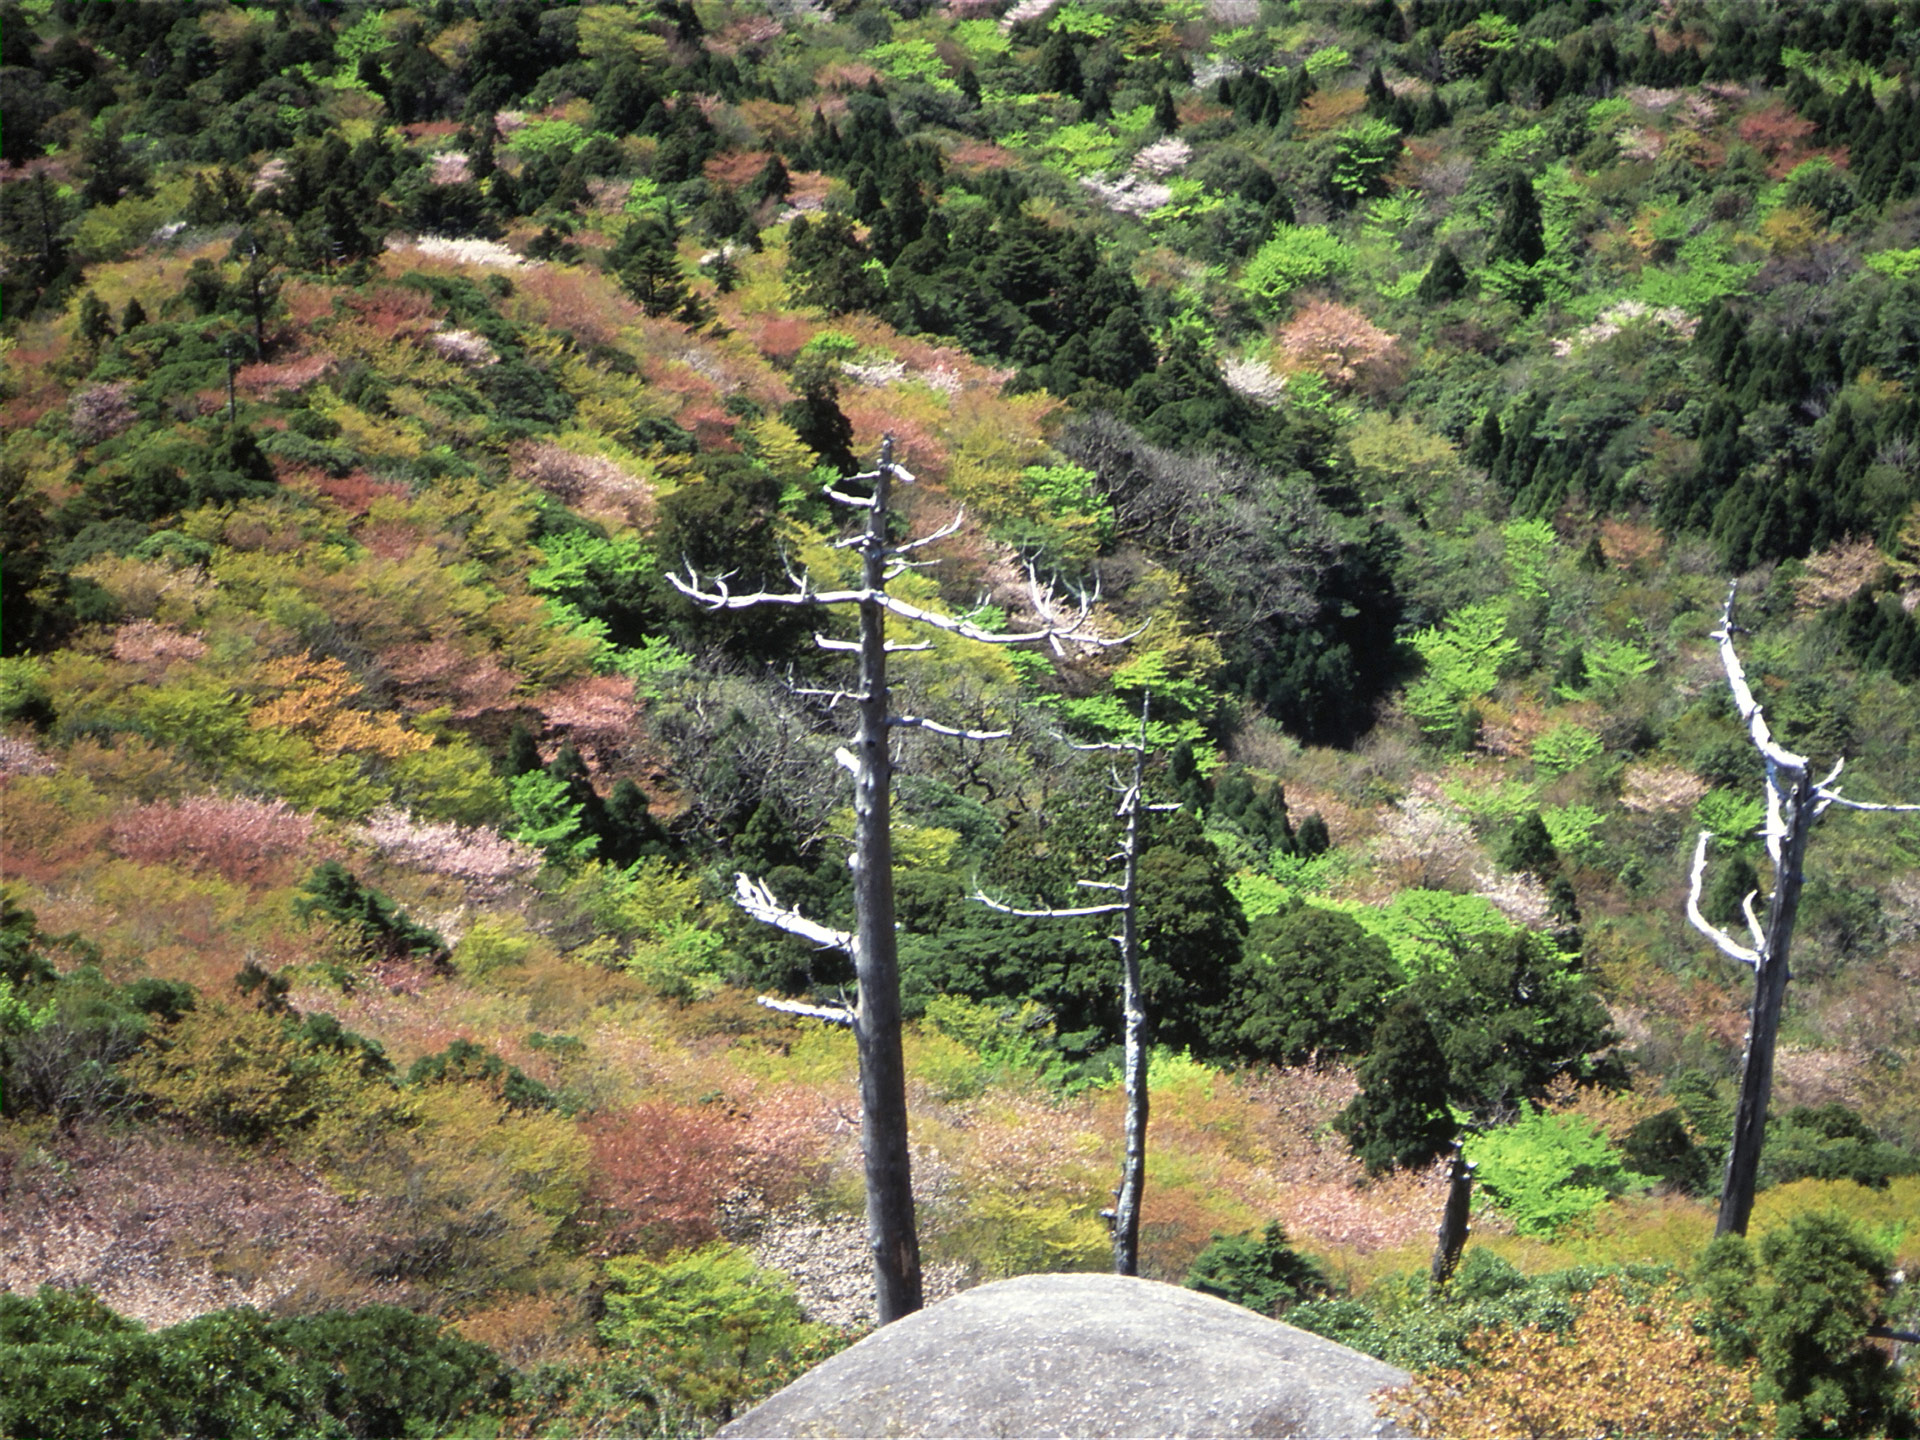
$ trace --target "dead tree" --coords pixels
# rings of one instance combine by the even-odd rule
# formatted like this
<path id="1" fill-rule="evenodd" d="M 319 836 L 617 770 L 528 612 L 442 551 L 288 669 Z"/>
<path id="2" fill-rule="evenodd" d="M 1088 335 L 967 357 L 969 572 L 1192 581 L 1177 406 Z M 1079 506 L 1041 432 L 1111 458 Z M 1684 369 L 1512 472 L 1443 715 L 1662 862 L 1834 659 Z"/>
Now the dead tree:
<path id="1" fill-rule="evenodd" d="M 1049 643 L 1061 654 L 1066 643 L 1111 644 L 1088 633 L 1090 602 L 1063 621 L 1034 578 L 1032 599 L 1047 628 L 1010 634 L 988 632 L 966 620 L 927 610 L 887 594 L 886 585 L 913 567 L 912 553 L 958 531 L 960 516 L 929 536 L 895 545 L 886 537 L 894 482 L 912 483 L 914 476 L 893 461 L 892 435 L 885 437 L 875 471 L 850 478 L 872 486 L 867 496 L 825 486 L 830 501 L 866 513 L 862 532 L 841 542 L 862 556 L 859 588 L 817 592 L 806 576 L 794 574 L 791 592 L 732 595 L 722 577 L 668 575 L 681 594 L 712 610 L 771 606 L 858 608 L 859 640 L 814 636 L 820 649 L 858 655 L 859 675 L 853 691 L 802 691 L 837 704 L 853 703 L 859 716 L 853 747 L 835 752 L 854 783 L 855 835 L 848 865 L 853 872 L 855 927 L 851 933 L 821 925 L 779 902 L 764 885 L 743 874 L 737 877 L 736 900 L 751 917 L 820 946 L 850 953 L 858 984 L 852 1008 L 776 1006 L 852 1027 L 859 1058 L 868 1236 L 874 1266 L 878 1323 L 887 1324 L 922 1305 L 921 1270 L 913 1204 L 902 1047 L 890 821 L 892 786 L 891 731 L 911 727 L 959 739 L 998 740 L 1007 732 L 953 728 L 923 717 L 892 714 L 886 656 L 900 650 L 927 650 L 932 642 L 894 643 L 884 638 L 887 615 L 989 644 Z"/>
<path id="2" fill-rule="evenodd" d="M 1471 1200 L 1475 1163 L 1466 1159 L 1461 1144 L 1455 1142 L 1449 1168 L 1448 1194 L 1443 1206 L 1442 1218 L 1436 1233 L 1436 1245 L 1430 1268 L 1430 1283 L 1436 1289 L 1442 1289 L 1452 1280 L 1471 1230 L 1470 1222 Z"/>
<path id="3" fill-rule="evenodd" d="M 1734 648 L 1734 601 L 1737 585 L 1729 585 L 1720 628 L 1711 634 L 1717 642 L 1735 705 L 1765 766 L 1767 814 L 1763 834 L 1774 872 L 1764 924 L 1756 912 L 1757 890 L 1744 897 L 1742 904 L 1752 945 L 1744 945 L 1706 919 L 1700 906 L 1711 831 L 1700 831 L 1692 861 L 1686 918 L 1724 954 L 1753 969 L 1755 988 L 1732 1139 L 1724 1175 L 1715 1235 L 1745 1234 L 1750 1220 L 1769 1105 L 1777 1035 L 1790 974 L 1789 953 L 1803 882 L 1804 860 L 1813 825 L 1831 806 L 1868 811 L 1917 811 L 1920 805 L 1868 803 L 1842 797 L 1836 784 L 1844 762 L 1838 760 L 1824 778 L 1814 779 L 1809 759 L 1786 749 L 1774 739 Z"/>
<path id="4" fill-rule="evenodd" d="M 1115 1273 L 1129 1276 L 1138 1275 L 1138 1239 L 1144 1183 L 1146 1134 L 1149 1116 L 1147 1024 L 1141 973 L 1138 878 L 1142 841 L 1141 819 L 1144 813 L 1177 811 L 1178 804 L 1149 804 L 1144 798 L 1149 696 L 1142 701 L 1139 740 L 1121 743 L 1073 744 L 1081 751 L 1115 751 L 1133 756 L 1131 778 L 1114 777 L 1119 800 L 1114 814 L 1124 827 L 1120 849 L 1112 858 L 1123 866 L 1120 882 L 1081 879 L 1075 883 L 1084 888 L 1116 892 L 1117 901 L 1081 907 L 1025 909 L 1005 905 L 977 890 L 972 898 L 999 912 L 1029 918 L 1057 918 L 1119 915 L 1120 932 L 1112 937 L 1121 953 L 1124 1036 L 1123 1082 L 1126 1100 L 1122 1170 L 1114 1211 L 1113 1248 Z"/>

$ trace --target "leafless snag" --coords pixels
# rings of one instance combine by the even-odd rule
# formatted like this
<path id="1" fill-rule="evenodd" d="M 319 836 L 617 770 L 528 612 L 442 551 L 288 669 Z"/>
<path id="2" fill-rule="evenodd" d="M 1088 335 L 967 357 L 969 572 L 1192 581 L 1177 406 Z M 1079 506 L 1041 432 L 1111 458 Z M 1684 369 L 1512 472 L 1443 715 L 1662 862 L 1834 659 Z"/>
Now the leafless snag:
<path id="1" fill-rule="evenodd" d="M 1089 906 L 1024 909 L 1006 905 L 976 889 L 972 898 L 999 912 L 1029 918 L 1063 918 L 1119 915 L 1120 931 L 1110 938 L 1119 946 L 1122 960 L 1124 1036 L 1123 1085 L 1127 1097 L 1122 1172 L 1114 1210 L 1113 1245 L 1115 1273 L 1138 1275 L 1138 1239 L 1144 1180 L 1146 1134 L 1149 1116 L 1147 1028 L 1140 963 L 1138 869 L 1142 845 L 1141 818 L 1146 813 L 1176 811 L 1179 805 L 1146 803 L 1144 787 L 1150 697 L 1143 697 L 1138 740 L 1120 743 L 1076 744 L 1073 748 L 1085 751 L 1109 750 L 1132 755 L 1132 777 L 1115 779 L 1119 798 L 1115 815 L 1125 828 L 1117 858 L 1122 865 L 1122 880 L 1117 882 L 1082 879 L 1076 882 L 1081 888 L 1114 892 L 1119 899 Z"/>
<path id="2" fill-rule="evenodd" d="M 1836 784 L 1844 762 L 1837 762 L 1824 778 L 1815 780 L 1809 759 L 1791 752 L 1775 740 L 1734 647 L 1734 585 L 1729 585 L 1720 628 L 1714 632 L 1737 711 L 1764 763 L 1767 811 L 1763 834 L 1773 868 L 1773 885 L 1764 922 L 1755 911 L 1756 891 L 1742 900 L 1752 945 L 1744 945 L 1708 921 L 1700 908 L 1710 831 L 1700 832 L 1692 859 L 1686 918 L 1724 954 L 1750 967 L 1755 973 L 1755 990 L 1732 1139 L 1724 1176 L 1715 1235 L 1745 1234 L 1751 1217 L 1769 1103 L 1777 1035 L 1790 973 L 1788 957 L 1803 883 L 1805 853 L 1814 823 L 1832 806 L 1867 811 L 1920 811 L 1920 805 L 1861 802 L 1842 796 Z"/>
<path id="3" fill-rule="evenodd" d="M 857 606 L 861 622 L 857 642 L 815 636 L 820 648 L 859 656 L 859 677 L 853 690 L 823 692 L 831 705 L 849 701 L 858 707 L 858 724 L 852 747 L 838 749 L 835 760 L 854 778 L 855 836 L 849 863 L 854 879 L 855 930 L 843 933 L 810 921 L 744 875 L 737 881 L 736 900 L 754 919 L 852 956 L 857 978 L 856 1002 L 843 1021 L 839 1010 L 813 1017 L 852 1025 L 859 1057 L 869 1241 L 875 1269 L 877 1318 L 882 1325 L 918 1309 L 922 1302 L 921 1269 L 912 1195 L 905 1094 L 890 825 L 892 782 L 891 731 L 902 726 L 965 739 L 993 739 L 1003 732 L 961 729 L 918 717 L 892 715 L 886 656 L 906 647 L 886 642 L 887 615 L 986 644 L 1113 645 L 1090 630 L 1092 600 L 1083 598 L 1070 618 L 1057 622 L 1053 600 L 1035 593 L 1044 628 L 1014 633 L 989 632 L 968 620 L 928 610 L 887 594 L 886 585 L 914 566 L 907 556 L 958 528 L 959 519 L 932 535 L 896 546 L 886 537 L 892 486 L 915 478 L 893 460 L 893 438 L 886 436 L 874 471 L 850 479 L 872 487 L 866 496 L 827 485 L 828 499 L 866 514 L 862 533 L 843 542 L 863 558 L 859 588 L 817 591 L 807 576 L 790 571 L 791 591 L 735 595 L 722 577 L 668 575 L 673 586 L 696 603 L 716 611 L 770 606 Z M 798 1014 L 796 1010 L 792 1002 L 774 1002 L 774 1007 Z"/>

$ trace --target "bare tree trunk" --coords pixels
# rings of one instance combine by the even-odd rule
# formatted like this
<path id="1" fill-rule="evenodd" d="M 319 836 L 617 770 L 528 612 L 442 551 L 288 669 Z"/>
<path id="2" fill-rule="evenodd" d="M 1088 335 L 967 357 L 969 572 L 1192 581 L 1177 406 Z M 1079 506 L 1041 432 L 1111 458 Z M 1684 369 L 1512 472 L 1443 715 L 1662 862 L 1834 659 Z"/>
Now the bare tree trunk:
<path id="1" fill-rule="evenodd" d="M 1114 1270 L 1120 1275 L 1136 1276 L 1150 1104 L 1148 1026 L 1141 972 L 1138 877 L 1143 813 L 1179 810 L 1178 804 L 1148 804 L 1144 795 L 1150 697 L 1143 697 L 1138 742 L 1073 745 L 1074 749 L 1131 753 L 1134 761 L 1130 782 L 1114 776 L 1115 788 L 1121 797 L 1115 814 L 1126 825 L 1121 849 L 1116 857 L 1124 863 L 1121 882 L 1079 880 L 1079 886 L 1119 893 L 1117 901 L 1082 907 L 1022 909 L 1005 905 L 977 890 L 972 898 L 1002 913 L 1035 918 L 1058 918 L 1118 915 L 1121 933 L 1110 937 L 1119 945 L 1122 960 L 1124 1045 L 1123 1080 L 1126 1101 L 1121 1181 L 1112 1215 Z"/>
<path id="2" fill-rule="evenodd" d="M 1147 1018 L 1142 990 L 1138 912 L 1138 868 L 1145 757 L 1143 708 L 1143 738 L 1135 757 L 1135 769 L 1124 846 L 1120 947 L 1122 956 L 1124 1045 L 1123 1079 L 1126 1102 L 1122 1178 L 1116 1202 L 1113 1246 L 1115 1274 L 1130 1276 L 1138 1275 L 1138 1249 L 1150 1101 L 1148 1079 Z"/>
<path id="3" fill-rule="evenodd" d="M 871 597 L 860 602 L 860 689 L 854 777 L 855 841 L 851 859 L 856 917 L 854 959 L 859 989 L 854 1024 L 859 1059 L 869 1243 L 875 1271 L 878 1322 L 884 1325 L 922 1307 L 922 1277 L 913 1201 L 903 1061 L 890 825 L 891 773 L 889 694 L 886 669 L 885 610 L 876 598 L 885 587 L 886 535 L 892 466 L 892 437 L 883 445 L 863 541 L 863 587 Z"/>
<path id="4" fill-rule="evenodd" d="M 1456 1142 L 1450 1167 L 1448 1192 L 1436 1238 L 1436 1247 L 1430 1270 L 1431 1284 L 1436 1287 L 1443 1287 L 1452 1279 L 1470 1232 L 1470 1211 L 1474 1164 L 1466 1160 L 1462 1147 Z"/>
<path id="5" fill-rule="evenodd" d="M 1734 586 L 1730 584 L 1716 638 L 1735 707 L 1765 765 L 1767 815 L 1764 834 L 1775 874 L 1764 927 L 1754 911 L 1752 892 L 1742 902 L 1752 946 L 1744 945 L 1709 921 L 1700 908 L 1711 831 L 1701 831 L 1696 842 L 1686 906 L 1687 919 L 1725 955 L 1754 969 L 1755 991 L 1732 1142 L 1726 1164 L 1715 1235 L 1745 1234 L 1750 1222 L 1769 1105 L 1776 1044 L 1790 972 L 1789 953 L 1803 882 L 1804 861 L 1813 824 L 1832 806 L 1865 811 L 1915 812 L 1920 805 L 1858 801 L 1842 795 L 1837 783 L 1844 762 L 1837 762 L 1825 778 L 1815 781 L 1808 758 L 1787 750 L 1775 740 L 1734 646 Z"/>
<path id="6" fill-rule="evenodd" d="M 1768 909 L 1765 944 L 1755 967 L 1755 991 L 1731 1146 L 1727 1158 L 1715 1235 L 1746 1234 L 1752 1213 L 1769 1106 L 1777 1038 L 1790 973 L 1789 952 L 1803 881 L 1804 859 L 1816 810 L 1815 787 L 1809 771 L 1803 768 L 1793 779 L 1782 806 L 1787 829 Z"/>
<path id="7" fill-rule="evenodd" d="M 1055 619 L 1053 601 L 1030 576 L 1035 606 L 1048 621 L 1043 629 L 1020 632 L 988 632 L 971 622 L 887 595 L 886 582 L 912 565 L 908 554 L 959 531 L 959 516 L 928 536 L 889 547 L 887 533 L 892 482 L 914 478 L 893 461 L 893 437 L 887 435 L 875 473 L 852 478 L 874 481 L 870 497 L 824 487 L 831 502 L 868 511 L 858 543 L 863 562 L 862 585 L 856 590 L 816 591 L 804 576 L 795 575 L 791 592 L 733 595 L 722 577 L 668 574 L 669 583 L 694 602 L 712 610 L 741 610 L 772 606 L 813 607 L 855 606 L 861 618 L 858 643 L 816 634 L 819 648 L 859 654 L 859 691 L 804 689 L 797 693 L 825 698 L 830 706 L 852 700 L 859 710 L 854 752 L 840 750 L 835 758 L 854 778 L 856 825 L 852 855 L 856 925 L 853 932 L 838 931 L 780 903 L 764 884 L 743 873 L 736 876 L 736 901 L 751 917 L 819 946 L 851 954 L 858 979 L 858 998 L 852 1010 L 762 996 L 762 1005 L 853 1028 L 859 1057 L 869 1241 L 875 1272 L 877 1318 L 883 1325 L 919 1309 L 923 1300 L 921 1266 L 915 1223 L 903 1061 L 890 825 L 892 771 L 889 731 L 907 726 L 962 740 L 1006 739 L 1008 732 L 952 727 L 926 717 L 892 715 L 886 661 L 885 621 L 888 615 L 988 645 L 1076 642 L 1090 647 L 1120 644 L 1087 633 L 1090 601 L 1063 622 Z M 894 648 L 925 649 L 925 642 Z"/>

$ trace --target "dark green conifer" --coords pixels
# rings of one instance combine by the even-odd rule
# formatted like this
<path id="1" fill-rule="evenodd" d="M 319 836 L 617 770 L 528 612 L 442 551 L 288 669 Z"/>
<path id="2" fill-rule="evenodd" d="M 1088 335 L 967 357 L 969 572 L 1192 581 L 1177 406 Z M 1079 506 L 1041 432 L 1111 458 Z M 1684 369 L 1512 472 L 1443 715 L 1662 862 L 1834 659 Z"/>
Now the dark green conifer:
<path id="1" fill-rule="evenodd" d="M 1448 1106 L 1448 1061 L 1418 1003 L 1402 999 L 1389 1009 L 1374 1033 L 1370 1052 L 1357 1069 L 1362 1090 L 1333 1122 L 1370 1173 L 1377 1174 L 1392 1168 L 1419 1168 L 1446 1151 L 1455 1139 L 1456 1127 Z"/>

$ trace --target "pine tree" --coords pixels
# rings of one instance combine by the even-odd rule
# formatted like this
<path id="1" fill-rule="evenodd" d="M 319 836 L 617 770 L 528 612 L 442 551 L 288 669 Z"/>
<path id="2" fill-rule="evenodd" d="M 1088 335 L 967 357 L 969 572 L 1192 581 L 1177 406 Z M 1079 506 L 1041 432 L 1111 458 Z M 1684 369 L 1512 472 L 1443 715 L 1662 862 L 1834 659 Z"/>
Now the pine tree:
<path id="1" fill-rule="evenodd" d="M 1053 32 L 1041 53 L 1038 76 L 1039 90 L 1077 98 L 1082 95 L 1083 77 L 1077 52 L 1067 31 L 1060 29 Z"/>
<path id="2" fill-rule="evenodd" d="M 1532 182 L 1525 175 L 1515 175 L 1509 183 L 1499 226 L 1489 251 L 1489 261 L 1509 260 L 1522 265 L 1533 266 L 1545 257 L 1543 219 Z"/>
<path id="3" fill-rule="evenodd" d="M 648 316 L 659 317 L 673 313 L 686 303 L 689 291 L 672 233 L 659 221 L 641 220 L 631 226 L 617 250 L 618 274 L 623 287 Z"/>
<path id="4" fill-rule="evenodd" d="M 1357 1069 L 1362 1090 L 1333 1122 L 1371 1174 L 1394 1168 L 1419 1168 L 1441 1154 L 1453 1143 L 1456 1128 L 1448 1107 L 1446 1056 L 1418 1004 L 1404 999 L 1390 1008 L 1375 1032 L 1370 1053 Z"/>
<path id="5" fill-rule="evenodd" d="M 1169 88 L 1163 86 L 1156 100 L 1153 119 L 1156 129 L 1163 135 L 1171 136 L 1179 130 L 1178 114 Z"/>
<path id="6" fill-rule="evenodd" d="M 1423 304 L 1439 304 L 1458 298 L 1469 286 L 1469 279 L 1458 258 L 1450 246 L 1442 246 L 1423 278 L 1416 292 L 1416 298 Z"/>

